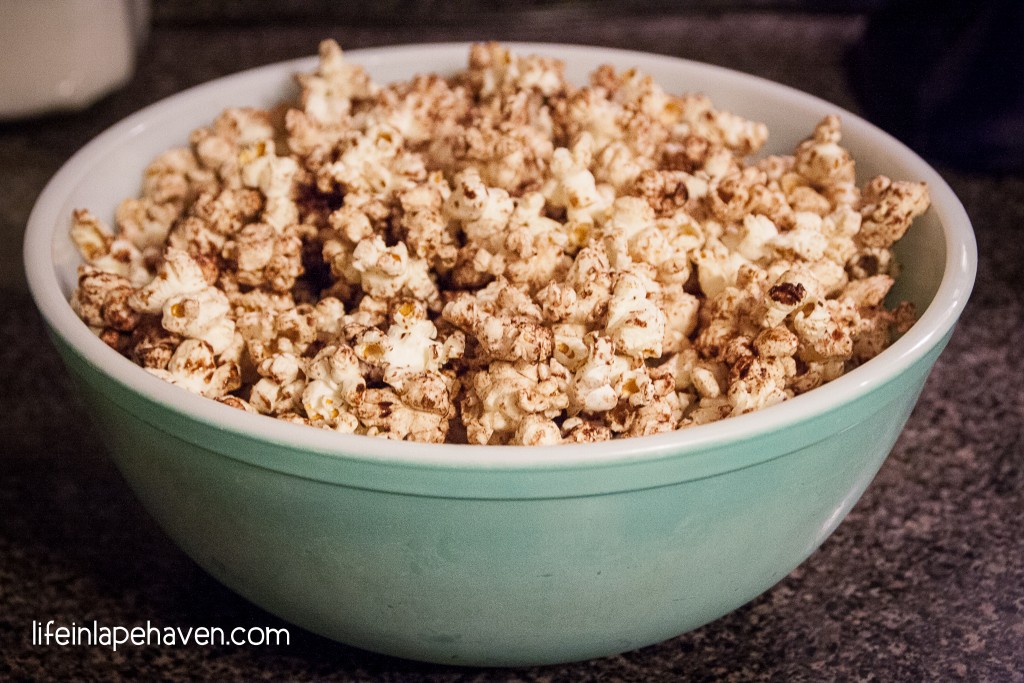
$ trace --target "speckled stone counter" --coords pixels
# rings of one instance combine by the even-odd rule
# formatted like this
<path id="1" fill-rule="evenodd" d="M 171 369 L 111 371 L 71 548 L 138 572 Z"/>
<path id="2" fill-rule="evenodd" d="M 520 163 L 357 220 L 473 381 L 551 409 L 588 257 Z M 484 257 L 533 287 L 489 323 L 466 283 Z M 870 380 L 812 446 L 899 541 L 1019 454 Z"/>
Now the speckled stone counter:
<path id="1" fill-rule="evenodd" d="M 131 84 L 82 113 L 0 126 L 0 218 L 5 301 L 0 316 L 0 666 L 0 679 L 286 680 L 519 681 L 922 681 L 1024 681 L 1024 369 L 1018 355 L 1024 347 L 1024 178 L 963 175 L 942 169 L 976 225 L 980 251 L 979 277 L 971 303 L 889 460 L 846 521 L 822 548 L 776 587 L 730 615 L 689 634 L 634 652 L 584 663 L 525 670 L 460 669 L 403 661 L 359 651 L 292 628 L 290 646 L 85 648 L 31 645 L 32 621 L 173 626 L 287 626 L 216 583 L 180 552 L 151 521 L 104 453 L 24 291 L 19 270 L 20 232 L 36 195 L 55 170 L 87 140 L 126 114 L 183 88 L 240 69 L 313 53 L 319 38 L 332 35 L 346 47 L 485 38 L 581 42 L 673 54 L 752 72 L 814 93 L 849 109 L 858 109 L 843 80 L 842 54 L 864 26 L 858 17 L 746 14 L 702 16 L 583 14 L 538 10 L 513 20 L 465 21 L 449 27 L 362 27 L 294 22 L 267 26 L 156 25 Z"/>

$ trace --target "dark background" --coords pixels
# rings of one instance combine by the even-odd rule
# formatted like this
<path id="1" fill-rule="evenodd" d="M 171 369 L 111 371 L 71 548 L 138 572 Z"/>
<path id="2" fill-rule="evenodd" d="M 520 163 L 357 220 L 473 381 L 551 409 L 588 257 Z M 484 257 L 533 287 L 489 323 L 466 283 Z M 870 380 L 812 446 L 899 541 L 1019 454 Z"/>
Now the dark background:
<path id="1" fill-rule="evenodd" d="M 0 125 L 0 260 L 5 304 L 0 311 L 0 651 L 0 679 L 164 679 L 269 680 L 578 681 L 582 680 L 805 681 L 1024 681 L 1024 418 L 1024 374 L 1018 354 L 1024 347 L 1023 243 L 1024 181 L 1012 144 L 1019 134 L 1019 67 L 1013 42 L 1016 3 L 963 3 L 958 13 L 942 3 L 834 2 L 766 1 L 732 2 L 390 2 L 366 3 L 290 0 L 270 2 L 162 0 L 154 3 L 151 30 L 131 83 L 84 111 Z M 584 43 L 657 52 L 718 64 L 786 83 L 869 117 L 930 157 L 964 203 L 978 234 L 980 260 L 976 292 L 892 455 L 853 512 L 821 549 L 776 587 L 743 608 L 697 631 L 643 650 L 592 662 L 528 670 L 494 671 L 425 665 L 364 653 L 292 628 L 292 645 L 274 648 L 67 648 L 30 646 L 31 620 L 98 621 L 107 625 L 216 626 L 285 625 L 217 584 L 171 544 L 133 497 L 97 441 L 24 289 L 19 239 L 32 204 L 47 180 L 76 149 L 125 115 L 184 88 L 241 69 L 314 53 L 319 39 L 330 36 L 347 49 L 401 43 L 493 39 Z"/>

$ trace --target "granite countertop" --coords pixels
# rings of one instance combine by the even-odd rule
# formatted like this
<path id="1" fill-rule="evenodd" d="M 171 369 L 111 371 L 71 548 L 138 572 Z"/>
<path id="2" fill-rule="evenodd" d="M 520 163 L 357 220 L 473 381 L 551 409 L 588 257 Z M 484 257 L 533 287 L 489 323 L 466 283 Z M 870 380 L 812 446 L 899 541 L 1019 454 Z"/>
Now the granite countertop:
<path id="1" fill-rule="evenodd" d="M 293 628 L 290 646 L 127 648 L 32 646 L 32 621 L 189 626 L 286 625 L 227 590 L 197 567 L 166 538 L 134 498 L 98 442 L 25 290 L 19 264 L 20 232 L 42 185 L 77 148 L 112 123 L 150 102 L 213 77 L 269 62 L 312 54 L 320 37 L 334 36 L 346 47 L 485 38 L 577 42 L 647 50 L 716 63 L 784 82 L 857 111 L 843 77 L 842 54 L 864 27 L 857 16 L 742 13 L 712 15 L 580 14 L 541 9 L 509 21 L 391 28 L 296 22 L 224 25 L 157 24 L 142 54 L 137 74 L 127 87 L 81 113 L 0 126 L 0 220 L 5 304 L 0 320 L 0 545 L 0 679 L 146 679 L 280 680 L 569 681 L 933 680 L 1024 681 L 1024 373 L 1015 352 L 1024 348 L 1024 176 L 967 175 L 940 168 L 967 208 L 977 232 L 981 260 L 975 294 L 894 451 L 849 517 L 815 554 L 773 589 L 728 616 L 691 633 L 635 652 L 578 664 L 519 670 L 460 669 L 399 660 L 355 650 Z"/>

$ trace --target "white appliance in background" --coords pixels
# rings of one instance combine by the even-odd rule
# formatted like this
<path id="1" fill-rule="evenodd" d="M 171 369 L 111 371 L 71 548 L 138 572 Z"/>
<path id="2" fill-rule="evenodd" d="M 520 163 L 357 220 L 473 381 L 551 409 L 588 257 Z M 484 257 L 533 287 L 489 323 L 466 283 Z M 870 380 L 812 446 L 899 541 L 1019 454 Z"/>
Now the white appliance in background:
<path id="1" fill-rule="evenodd" d="M 81 109 L 125 83 L 133 74 L 136 51 L 148 32 L 150 13 L 149 0 L 0 0 L 0 120 L 10 120 L 52 111 Z"/>

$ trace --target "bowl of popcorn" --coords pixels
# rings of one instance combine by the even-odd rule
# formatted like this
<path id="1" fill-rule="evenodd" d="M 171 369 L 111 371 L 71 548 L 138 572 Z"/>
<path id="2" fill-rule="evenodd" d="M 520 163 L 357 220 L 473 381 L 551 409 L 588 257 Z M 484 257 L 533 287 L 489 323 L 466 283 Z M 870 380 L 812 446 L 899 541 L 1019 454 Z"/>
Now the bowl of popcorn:
<path id="1" fill-rule="evenodd" d="M 897 140 L 830 103 L 755 77 L 675 58 L 608 49 L 537 44 L 431 45 L 352 51 L 325 40 L 317 57 L 258 68 L 188 90 L 138 112 L 87 144 L 51 180 L 30 217 L 24 252 L 32 294 L 119 470 L 163 529 L 205 570 L 254 603 L 308 630 L 369 650 L 434 662 L 481 665 L 527 665 L 594 658 L 662 641 L 718 618 L 773 586 L 820 545 L 854 505 L 890 451 L 971 292 L 976 259 L 972 230 L 962 206 L 938 174 Z"/>

